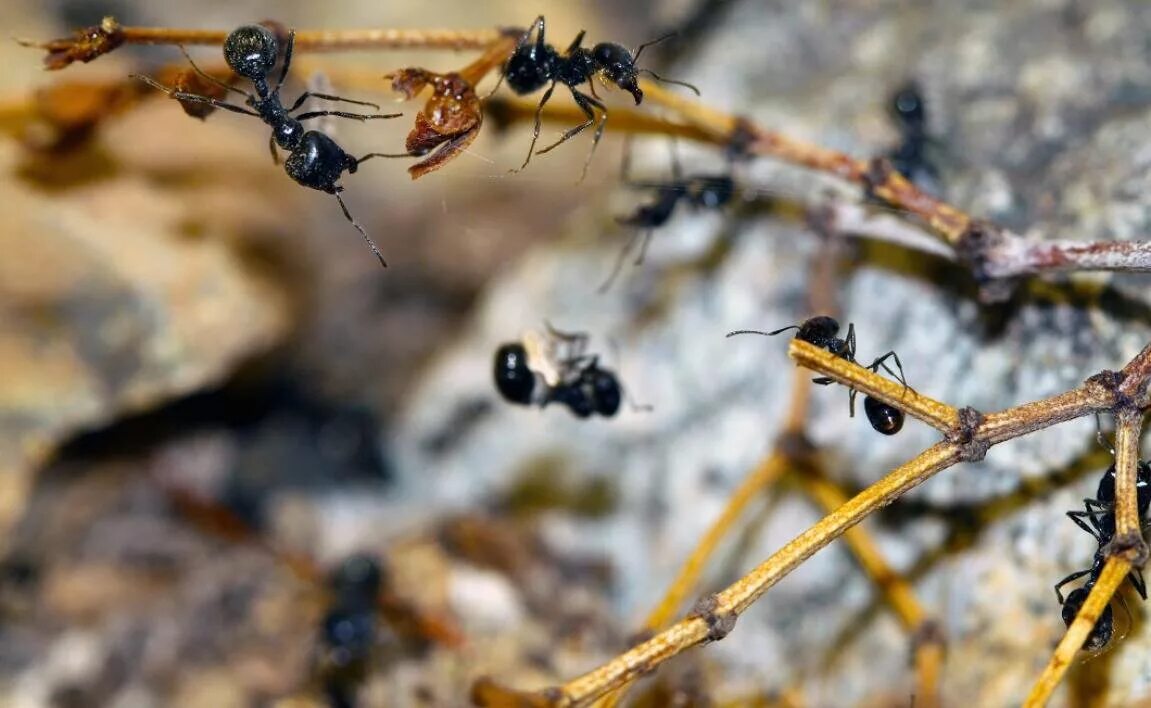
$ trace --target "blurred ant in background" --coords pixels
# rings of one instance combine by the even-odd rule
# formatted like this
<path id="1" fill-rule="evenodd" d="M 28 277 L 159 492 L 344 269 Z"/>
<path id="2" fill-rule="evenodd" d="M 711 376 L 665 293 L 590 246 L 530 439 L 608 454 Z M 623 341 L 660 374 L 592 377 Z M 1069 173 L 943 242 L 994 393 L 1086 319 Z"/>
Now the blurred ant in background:
<path id="1" fill-rule="evenodd" d="M 512 91 L 521 96 L 529 95 L 548 85 L 538 105 L 535 117 L 532 141 L 521 170 L 527 167 L 532 155 L 547 153 L 593 125 L 595 129 L 592 146 L 584 165 L 584 177 L 603 132 L 608 114 L 607 108 L 596 96 L 592 79 L 597 77 L 606 85 L 612 84 L 630 93 L 638 106 L 643 100 L 643 93 L 638 84 L 638 74 L 647 74 L 660 81 L 685 86 L 699 95 L 698 88 L 686 83 L 663 78 L 650 70 L 637 68 L 636 64 L 644 49 L 670 37 L 666 35 L 641 45 L 633 54 L 621 45 L 613 43 L 598 43 L 589 50 L 581 46 L 585 33 L 582 29 L 562 54 L 545 41 L 545 19 L 541 14 L 519 40 L 515 50 L 503 67 L 502 74 Z M 535 146 L 540 133 L 543 108 L 551 97 L 557 84 L 567 86 L 574 100 L 586 117 L 584 122 L 566 132 L 554 143 L 535 152 Z M 578 91 L 576 87 L 588 83 L 590 95 Z M 530 42 L 532 31 L 536 32 L 536 42 Z"/>
<path id="2" fill-rule="evenodd" d="M 672 179 L 664 181 L 633 180 L 630 175 L 631 161 L 631 144 L 630 139 L 625 146 L 621 169 L 621 182 L 632 189 L 651 191 L 652 200 L 638 207 L 632 214 L 617 219 L 618 224 L 637 228 L 634 234 L 625 245 L 610 275 L 600 288 L 600 292 L 606 291 L 620 272 L 627 255 L 634 247 L 638 239 L 641 245 L 633 265 L 639 266 L 643 261 L 654 231 L 669 222 L 678 204 L 682 202 L 693 208 L 718 210 L 729 204 L 735 194 L 736 186 L 731 173 L 701 174 L 684 177 L 673 140 L 671 144 Z"/>
<path id="3" fill-rule="evenodd" d="M 333 708 L 351 708 L 357 704 L 356 693 L 371 672 L 371 661 L 376 652 L 378 620 L 378 599 L 384 586 L 384 575 L 378 559 L 366 554 L 356 554 L 345 559 L 333 572 L 328 580 L 331 602 L 321 624 L 319 648 L 316 661 L 318 674 L 324 694 Z"/>
<path id="4" fill-rule="evenodd" d="M 941 193 L 941 177 L 934 153 L 938 143 L 930 134 L 926 102 L 918 83 L 911 81 L 896 90 L 890 98 L 890 113 L 901 135 L 901 142 L 886 154 L 895 169 L 907 179 L 929 193 L 936 194 Z"/>
<path id="5" fill-rule="evenodd" d="M 517 342 L 503 344 L 496 351 L 494 377 L 497 389 L 505 399 L 512 403 L 545 407 L 551 403 L 559 403 L 566 406 L 577 418 L 587 418 L 595 414 L 610 418 L 617 413 L 623 399 L 623 392 L 615 373 L 600 366 L 598 356 L 586 354 L 588 335 L 581 333 L 563 333 L 548 325 L 546 333 L 529 331 Z"/>
<path id="6" fill-rule="evenodd" d="M 830 316 L 820 315 L 808 319 L 798 325 L 792 325 L 769 332 L 754 330 L 738 330 L 727 333 L 727 337 L 743 334 L 754 334 L 766 336 L 774 336 L 789 330 L 797 330 L 795 338 L 824 349 L 836 356 L 856 364 L 856 341 L 854 325 L 849 323 L 845 338 L 839 338 L 840 324 Z M 901 429 L 904 419 L 903 412 L 870 396 L 865 396 L 864 405 L 870 425 L 877 431 L 887 435 L 893 435 Z M 881 368 L 905 387 L 907 386 L 900 359 L 894 351 L 889 351 L 874 360 L 867 368 L 875 373 Z M 854 403 L 857 390 L 852 386 L 849 390 L 849 413 L 854 418 Z M 822 376 L 811 379 L 814 384 L 829 385 L 835 382 L 833 378 Z M 892 358 L 898 371 L 893 371 L 885 362 Z"/>
<path id="7" fill-rule="evenodd" d="M 223 51 L 226 63 L 234 73 L 249 80 L 255 90 L 253 94 L 225 83 L 201 70 L 184 51 L 186 57 L 199 77 L 222 90 L 244 95 L 247 107 L 236 105 L 213 97 L 176 90 L 143 75 L 131 75 L 186 105 L 201 104 L 259 118 L 273 129 L 268 145 L 278 165 L 277 146 L 289 153 L 284 165 L 286 173 L 300 185 L 335 195 L 345 217 L 360 233 L 381 264 L 386 267 L 382 254 L 365 230 L 351 215 L 341 195 L 345 188 L 337 183 L 344 172 L 354 173 L 363 162 L 374 157 L 408 157 L 404 154 L 369 153 L 357 159 L 347 153 L 330 137 L 317 130 L 305 130 L 301 122 L 325 116 L 334 116 L 362 121 L 395 118 L 403 114 L 363 114 L 340 111 L 310 111 L 292 116 L 310 98 L 368 106 L 379 109 L 378 105 L 327 94 L 304 91 L 288 109 L 282 103 L 280 91 L 289 71 L 293 52 L 295 33 L 289 30 L 280 73 L 273 89 L 267 81 L 276 64 L 281 49 L 273 31 L 259 25 L 245 25 L 231 32 L 224 42 Z"/>

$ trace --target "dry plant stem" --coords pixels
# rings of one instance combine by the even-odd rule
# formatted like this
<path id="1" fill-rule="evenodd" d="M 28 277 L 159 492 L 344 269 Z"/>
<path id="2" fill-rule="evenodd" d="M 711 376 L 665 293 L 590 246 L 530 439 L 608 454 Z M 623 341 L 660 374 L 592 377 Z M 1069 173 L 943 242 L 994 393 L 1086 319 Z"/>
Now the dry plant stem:
<path id="1" fill-rule="evenodd" d="M 859 365 L 799 339 L 792 339 L 789 348 L 789 354 L 800 366 L 830 377 L 863 393 L 895 406 L 912 416 L 945 433 L 954 430 L 959 422 L 959 411 L 945 403 L 926 397 L 896 381 L 878 375 Z"/>
<path id="2" fill-rule="evenodd" d="M 1138 566 L 1142 566 L 1146 559 L 1146 548 L 1142 535 L 1138 507 L 1136 486 L 1140 439 L 1144 412 L 1134 408 L 1123 408 L 1116 415 L 1117 424 L 1115 439 L 1115 463 L 1116 467 L 1115 486 L 1116 501 L 1115 510 L 1116 533 L 1112 545 L 1113 552 L 1134 551 L 1134 556 L 1128 559 Z"/>
<path id="3" fill-rule="evenodd" d="M 731 528 L 747 508 L 768 486 L 782 475 L 788 468 L 787 458 L 779 453 L 773 453 L 764 459 L 745 477 L 731 497 L 720 516 L 715 520 L 690 554 L 663 598 L 647 617 L 644 623 L 645 630 L 656 631 L 664 627 L 679 611 L 685 600 L 695 588 L 707 561 Z"/>
<path id="4" fill-rule="evenodd" d="M 794 139 L 716 110 L 650 81 L 640 81 L 648 102 L 669 108 L 707 133 L 707 142 L 730 146 L 736 136 L 741 136 L 748 154 L 772 158 L 830 174 L 860 186 L 868 194 L 890 206 L 917 216 L 939 240 L 950 248 L 953 256 L 964 260 L 978 279 L 985 281 L 1050 272 L 1105 271 L 1151 272 L 1151 241 L 1102 242 L 1046 241 L 1026 237 L 972 217 L 961 210 L 921 191 L 883 160 L 859 160 L 839 152 Z M 903 238 L 902 232 L 885 229 L 867 234 L 881 238 L 893 235 Z"/>
<path id="5" fill-rule="evenodd" d="M 543 694 L 555 706 L 583 706 L 610 691 L 633 680 L 693 645 L 721 638 L 739 615 L 772 586 L 814 554 L 875 510 L 884 506 L 913 487 L 962 459 L 960 448 L 952 443 L 938 443 L 893 471 L 793 540 L 748 574 L 700 606 L 693 614 L 647 641 L 617 657 L 603 666 Z"/>
<path id="6" fill-rule="evenodd" d="M 907 580 L 888 565 L 871 536 L 859 525 L 844 532 L 844 540 L 873 583 L 878 587 L 904 626 L 916 639 L 914 649 L 914 661 L 916 672 L 916 705 L 928 708 L 939 704 L 939 678 L 943 657 L 943 643 L 933 620 L 929 618 Z M 796 476 L 805 493 L 813 499 L 829 514 L 849 501 L 847 495 L 818 469 L 809 469 Z"/>
<path id="7" fill-rule="evenodd" d="M 1057 647 L 1051 659 L 1033 688 L 1024 705 L 1028 708 L 1035 708 L 1046 704 L 1114 594 L 1132 568 L 1130 561 L 1120 556 L 1113 556 L 1108 560 L 1104 569 L 1075 618 Z"/>

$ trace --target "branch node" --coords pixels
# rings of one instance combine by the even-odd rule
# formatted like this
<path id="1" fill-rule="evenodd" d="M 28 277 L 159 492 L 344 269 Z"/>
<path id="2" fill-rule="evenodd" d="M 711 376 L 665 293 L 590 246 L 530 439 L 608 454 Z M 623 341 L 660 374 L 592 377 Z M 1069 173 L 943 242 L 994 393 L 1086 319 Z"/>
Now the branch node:
<path id="1" fill-rule="evenodd" d="M 704 620 L 708 626 L 707 641 L 712 642 L 721 640 L 727 636 L 735 627 L 738 617 L 736 613 L 731 611 L 723 612 L 717 612 L 719 605 L 718 598 L 714 593 L 700 598 L 687 617 L 691 618 L 699 618 Z"/>
<path id="2" fill-rule="evenodd" d="M 990 445 L 990 441 L 977 439 L 976 434 L 985 417 L 982 413 L 969 406 L 959 409 L 959 423 L 957 428 L 948 435 L 948 440 L 958 446 L 962 461 L 973 462 L 983 460 Z"/>
<path id="3" fill-rule="evenodd" d="M 742 162 L 749 161 L 753 156 L 751 148 L 759 137 L 759 133 L 754 124 L 745 117 L 736 117 L 735 126 L 727 138 L 725 152 L 728 159 L 733 162 Z"/>
<path id="4" fill-rule="evenodd" d="M 923 620 L 912 634 L 912 647 L 914 651 L 923 646 L 932 645 L 944 646 L 946 642 L 946 635 L 938 621 L 932 618 Z"/>
<path id="5" fill-rule="evenodd" d="M 1147 563 L 1149 555 L 1149 548 L 1139 532 L 1130 532 L 1128 533 L 1117 533 L 1106 549 L 1107 557 L 1120 556 L 1126 559 L 1135 567 L 1142 567 Z"/>
<path id="6" fill-rule="evenodd" d="M 874 157 L 867 164 L 867 169 L 862 176 L 862 188 L 864 200 L 871 203 L 890 204 L 890 201 L 879 195 L 879 189 L 888 182 L 895 169 L 892 163 L 886 157 Z"/>

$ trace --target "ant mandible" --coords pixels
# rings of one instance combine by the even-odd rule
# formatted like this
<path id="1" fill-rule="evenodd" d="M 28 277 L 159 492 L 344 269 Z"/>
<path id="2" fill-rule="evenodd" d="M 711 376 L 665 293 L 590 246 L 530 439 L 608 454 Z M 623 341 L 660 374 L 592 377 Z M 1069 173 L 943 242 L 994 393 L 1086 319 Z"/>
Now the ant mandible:
<path id="1" fill-rule="evenodd" d="M 503 67 L 502 76 L 516 95 L 529 95 L 548 85 L 537 107 L 531 144 L 521 170 L 526 168 L 533 154 L 547 153 L 592 126 L 596 125 L 592 145 L 583 168 L 584 177 L 603 132 L 608 114 L 607 108 L 596 96 L 592 79 L 597 76 L 606 84 L 612 84 L 630 93 L 638 106 L 643 100 L 643 93 L 638 84 L 638 74 L 645 73 L 660 81 L 685 86 L 699 95 L 698 88 L 684 82 L 666 79 L 647 69 L 638 69 L 635 65 L 644 49 L 673 35 L 666 35 L 639 46 L 633 54 L 621 45 L 613 43 L 598 43 L 589 50 L 581 46 L 585 33 L 582 29 L 562 54 L 545 41 L 545 19 L 541 14 L 520 38 L 513 53 Z M 536 152 L 535 147 L 540 133 L 543 109 L 558 83 L 567 86 L 574 100 L 586 117 L 585 121 L 564 133 L 556 142 Z M 590 95 L 580 92 L 575 87 L 588 83 Z M 529 41 L 533 30 L 537 34 L 534 44 Z M 596 110 L 600 113 L 597 121 Z"/>
<path id="2" fill-rule="evenodd" d="M 309 97 L 380 108 L 377 104 L 327 94 L 305 91 L 286 109 L 282 103 L 280 93 L 291 63 L 295 35 L 294 30 L 289 31 L 282 66 L 274 89 L 267 83 L 279 57 L 279 42 L 271 30 L 259 25 L 244 25 L 231 32 L 223 44 L 225 62 L 234 73 L 249 80 L 255 90 L 254 94 L 229 85 L 202 71 L 185 52 L 185 56 L 200 77 L 227 90 L 244 96 L 247 108 L 204 95 L 179 91 L 142 75 L 131 75 L 183 103 L 199 103 L 241 114 L 257 117 L 273 129 L 269 145 L 274 160 L 278 161 L 276 146 L 288 152 L 284 167 L 289 176 L 303 186 L 335 195 L 345 217 L 360 233 L 381 264 L 386 267 L 383 256 L 364 228 L 353 218 L 341 196 L 345 188 L 337 183 L 344 172 L 354 173 L 363 162 L 374 157 L 408 157 L 404 154 L 369 153 L 357 159 L 347 153 L 330 137 L 320 131 L 304 129 L 302 122 L 327 115 L 360 120 L 397 118 L 403 114 L 362 114 L 339 111 L 310 111 L 294 115 Z"/>
<path id="3" fill-rule="evenodd" d="M 773 336 L 792 329 L 797 330 L 795 338 L 827 350 L 832 354 L 853 363 L 858 363 L 856 359 L 856 341 L 854 325 L 849 323 L 845 338 L 839 338 L 840 324 L 831 316 L 819 315 L 808 319 L 798 325 L 792 325 L 769 332 L 754 330 L 739 330 L 730 332 L 725 336 L 730 337 L 741 334 L 753 334 Z M 887 435 L 893 435 L 901 429 L 905 415 L 896 408 L 866 395 L 864 403 L 869 422 L 875 430 Z M 875 359 L 867 368 L 874 372 L 881 368 L 907 387 L 900 359 L 894 351 L 890 351 Z M 857 392 L 855 388 L 849 388 L 849 414 L 854 417 L 854 403 Z M 819 385 L 829 385 L 835 381 L 829 377 L 815 377 L 812 382 Z M 899 372 L 892 370 L 885 362 L 892 358 Z"/>
<path id="4" fill-rule="evenodd" d="M 632 180 L 630 176 L 631 151 L 630 144 L 626 147 L 621 167 L 621 181 L 627 186 L 635 189 L 650 190 L 653 196 L 652 201 L 639 207 L 629 216 L 617 218 L 618 224 L 636 227 L 637 231 L 624 247 L 609 277 L 600 288 L 601 292 L 605 291 L 619 274 L 626 256 L 633 248 L 638 238 L 642 238 L 634 265 L 639 266 L 643 261 L 654 230 L 661 227 L 669 221 L 677 205 L 682 202 L 696 209 L 719 209 L 727 205 L 736 193 L 735 181 L 730 173 L 684 176 L 673 146 L 672 159 L 672 179 L 667 181 L 644 181 Z"/>

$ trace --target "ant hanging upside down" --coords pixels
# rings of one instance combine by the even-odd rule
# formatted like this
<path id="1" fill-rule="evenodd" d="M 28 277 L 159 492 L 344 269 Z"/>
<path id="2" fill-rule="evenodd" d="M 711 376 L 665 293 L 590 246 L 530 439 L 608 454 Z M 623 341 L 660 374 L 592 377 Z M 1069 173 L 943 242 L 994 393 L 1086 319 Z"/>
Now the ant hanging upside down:
<path id="1" fill-rule="evenodd" d="M 699 95 L 698 88 L 686 83 L 662 78 L 650 70 L 637 68 L 636 63 L 644 49 L 671 36 L 667 35 L 641 45 L 633 54 L 620 44 L 600 43 L 587 50 L 581 46 L 585 33 L 582 29 L 562 54 L 545 41 L 545 19 L 541 14 L 519 40 L 515 50 L 503 67 L 502 76 L 516 95 L 527 96 L 549 85 L 540 101 L 536 112 L 532 139 L 527 156 L 520 170 L 526 168 L 533 154 L 547 153 L 592 126 L 596 125 L 592 144 L 583 169 L 584 176 L 604 130 L 608 113 L 606 106 L 596 96 L 592 79 L 598 77 L 604 84 L 612 84 L 630 93 L 638 106 L 643 100 L 643 93 L 638 84 L 638 74 L 647 74 L 660 81 L 685 86 Z M 567 86 L 574 100 L 586 117 L 584 122 L 566 132 L 554 143 L 535 152 L 535 146 L 540 133 L 543 108 L 551 97 L 557 84 Z M 580 92 L 576 87 L 587 83 L 591 95 Z M 536 42 L 530 42 L 532 31 L 536 31 Z M 596 110 L 600 113 L 597 121 Z"/>
<path id="2" fill-rule="evenodd" d="M 340 111 L 310 111 L 294 115 L 309 97 L 372 107 L 378 110 L 378 105 L 327 94 L 305 91 L 286 109 L 279 94 L 291 64 L 295 33 L 289 30 L 282 66 L 274 88 L 269 86 L 268 79 L 276 64 L 279 54 L 279 42 L 271 30 L 259 25 L 245 25 L 231 32 L 224 42 L 223 51 L 226 63 L 233 72 L 253 83 L 255 94 L 231 86 L 200 70 L 184 52 L 198 76 L 223 89 L 244 96 L 247 108 L 208 96 L 180 91 L 163 85 L 148 76 L 131 75 L 184 104 L 201 104 L 259 118 L 273 129 L 269 144 L 274 159 L 278 162 L 277 146 L 289 153 L 284 165 L 286 173 L 300 185 L 335 195 L 345 217 L 360 233 L 381 264 L 386 267 L 382 254 L 365 230 L 351 215 L 341 196 L 345 188 L 337 183 L 344 172 L 355 173 L 362 163 L 374 157 L 409 157 L 405 154 L 370 153 L 358 158 L 347 153 L 331 138 L 320 131 L 303 129 L 303 121 L 326 116 L 332 116 L 360 120 L 397 118 L 403 114 L 363 114 Z"/>
<path id="3" fill-rule="evenodd" d="M 1070 625 L 1100 576 L 1107 557 L 1105 548 L 1114 538 L 1116 530 L 1115 513 L 1115 482 L 1116 468 L 1112 463 L 1100 481 L 1095 499 L 1084 499 L 1084 510 L 1067 512 L 1068 517 L 1081 528 L 1093 536 L 1098 544 L 1091 568 L 1069 574 L 1054 586 L 1061 607 L 1061 615 L 1066 625 Z M 1151 465 L 1139 460 L 1137 471 L 1136 487 L 1138 516 L 1142 525 L 1146 525 L 1148 511 L 1151 506 Z M 1084 644 L 1084 648 L 1091 651 L 1101 649 L 1109 643 L 1114 631 L 1114 618 L 1110 605 L 1104 609 Z M 1135 569 L 1127 577 L 1143 601 L 1147 599 L 1146 584 L 1141 570 Z M 1064 597 L 1061 590 L 1062 586 L 1086 575 L 1087 581 Z"/>
<path id="4" fill-rule="evenodd" d="M 636 232 L 625 245 L 611 273 L 600 288 L 600 292 L 606 291 L 621 271 L 624 261 L 636 244 L 637 239 L 641 239 L 634 265 L 642 264 L 655 229 L 660 228 L 670 220 L 678 204 L 682 202 L 696 209 L 718 210 L 730 203 L 736 192 L 735 181 L 730 173 L 702 174 L 684 176 L 676 153 L 672 147 L 672 179 L 665 182 L 633 180 L 630 175 L 631 152 L 629 144 L 625 149 L 621 169 L 621 181 L 630 188 L 651 191 L 653 200 L 638 207 L 632 214 L 617 219 L 618 224 L 636 227 Z"/>
<path id="5" fill-rule="evenodd" d="M 623 399 L 623 392 L 615 373 L 600 366 L 597 356 L 586 354 L 587 334 L 560 332 L 548 325 L 546 333 L 529 331 L 517 342 L 501 345 L 496 352 L 494 371 L 496 387 L 504 398 L 512 403 L 544 407 L 551 403 L 566 405 L 577 418 L 587 418 L 595 414 L 610 418 L 617 413 Z"/>
<path id="6" fill-rule="evenodd" d="M 808 319 L 798 325 L 792 325 L 769 332 L 754 330 L 739 330 L 728 333 L 727 337 L 743 334 L 753 334 L 773 336 L 792 329 L 797 330 L 795 338 L 827 350 L 832 354 L 853 363 L 858 363 L 856 359 L 856 341 L 854 325 L 849 323 L 845 338 L 838 337 L 840 326 L 837 320 L 829 316 L 819 315 Z M 864 406 L 870 425 L 878 432 L 888 435 L 894 435 L 901 429 L 904 421 L 904 412 L 871 396 L 865 396 Z M 867 368 L 875 373 L 881 368 L 907 387 L 900 359 L 894 351 L 890 351 L 875 359 Z M 849 414 L 854 417 L 854 402 L 857 391 L 853 387 L 849 391 Z M 812 382 L 818 385 L 831 385 L 835 380 L 826 376 L 813 378 Z M 893 360 L 899 373 L 892 370 L 885 362 L 889 359 Z"/>

